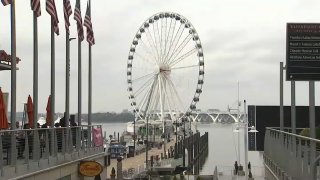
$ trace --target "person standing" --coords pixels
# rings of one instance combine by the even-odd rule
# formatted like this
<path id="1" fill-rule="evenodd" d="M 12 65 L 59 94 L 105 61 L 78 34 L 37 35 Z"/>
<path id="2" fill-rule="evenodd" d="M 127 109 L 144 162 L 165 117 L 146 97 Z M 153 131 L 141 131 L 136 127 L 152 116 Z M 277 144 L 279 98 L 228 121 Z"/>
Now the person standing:
<path id="1" fill-rule="evenodd" d="M 238 175 L 238 168 L 239 168 L 236 160 L 234 165 L 235 171 L 235 175 Z"/>
<path id="2" fill-rule="evenodd" d="M 65 118 L 66 114 L 64 111 L 64 116 L 60 119 L 59 123 L 61 127 L 66 127 L 69 125 L 66 125 L 66 119 Z M 69 122 L 68 121 L 68 123 L 69 123 Z"/>

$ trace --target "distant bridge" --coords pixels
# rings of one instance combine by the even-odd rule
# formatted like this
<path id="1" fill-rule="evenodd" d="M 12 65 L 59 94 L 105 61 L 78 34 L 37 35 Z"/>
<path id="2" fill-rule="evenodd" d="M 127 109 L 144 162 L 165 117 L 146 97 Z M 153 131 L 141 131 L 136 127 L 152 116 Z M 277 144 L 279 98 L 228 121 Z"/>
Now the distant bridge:
<path id="1" fill-rule="evenodd" d="M 234 123 L 239 121 L 236 113 L 225 112 L 219 111 L 215 111 L 217 112 L 197 112 L 192 114 L 191 117 L 192 121 L 195 122 L 199 122 L 216 123 Z M 243 115 L 242 113 L 239 114 L 240 118 L 240 121 L 242 121 L 244 116 Z"/>

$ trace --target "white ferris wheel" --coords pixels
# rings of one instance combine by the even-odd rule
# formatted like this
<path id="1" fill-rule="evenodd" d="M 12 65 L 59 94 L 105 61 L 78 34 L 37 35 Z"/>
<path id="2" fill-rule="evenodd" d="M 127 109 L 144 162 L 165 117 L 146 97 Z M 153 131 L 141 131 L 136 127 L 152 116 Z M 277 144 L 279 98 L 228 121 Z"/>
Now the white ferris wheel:
<path id="1" fill-rule="evenodd" d="M 184 17 L 176 13 L 168 12 L 162 12 L 154 15 L 149 18 L 140 26 L 133 39 L 129 52 L 127 63 L 127 80 L 130 103 L 137 117 L 144 119 L 156 115 L 163 121 L 165 118 L 171 120 L 176 121 L 183 117 L 191 115 L 192 111 L 196 110 L 196 105 L 199 101 L 199 97 L 202 92 L 202 88 L 204 81 L 204 58 L 202 46 L 197 32 L 191 23 Z"/>

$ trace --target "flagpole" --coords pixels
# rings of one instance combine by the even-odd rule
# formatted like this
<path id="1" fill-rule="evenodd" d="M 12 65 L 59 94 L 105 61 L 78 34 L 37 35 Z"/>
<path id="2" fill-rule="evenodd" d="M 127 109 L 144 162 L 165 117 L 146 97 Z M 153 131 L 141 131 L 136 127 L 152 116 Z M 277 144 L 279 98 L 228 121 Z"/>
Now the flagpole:
<path id="1" fill-rule="evenodd" d="M 33 41 L 34 47 L 33 46 L 34 54 L 34 64 L 33 71 L 33 109 L 34 115 L 33 113 L 34 121 L 34 128 L 38 127 L 37 126 L 38 114 L 38 32 L 37 17 L 34 11 L 33 15 L 34 31 L 34 37 Z"/>
<path id="2" fill-rule="evenodd" d="M 81 69 L 81 40 L 82 39 L 78 38 L 78 126 L 82 125 L 81 124 L 81 113 L 82 115 L 81 111 L 82 107 L 81 108 L 82 98 L 81 99 L 82 92 L 82 81 L 81 83 L 82 79 L 81 74 L 82 74 Z"/>
<path id="3" fill-rule="evenodd" d="M 11 5 L 11 128 L 12 130 L 16 129 L 15 122 L 16 124 L 16 31 L 15 12 L 15 0 L 12 0 Z"/>
<path id="4" fill-rule="evenodd" d="M 89 65 L 88 76 L 89 85 L 88 94 L 88 125 L 92 125 L 92 121 L 91 117 L 92 113 L 92 56 L 91 52 L 92 54 L 91 48 L 92 46 L 89 42 L 89 60 L 88 67 Z M 89 8 L 90 18 L 91 16 L 91 0 L 89 0 Z"/>
<path id="5" fill-rule="evenodd" d="M 50 127 L 54 128 L 54 124 L 55 106 L 55 47 L 54 22 L 55 21 L 51 15 L 51 102 L 50 107 L 51 112 L 50 116 L 51 118 L 51 122 Z M 54 142 L 54 131 L 52 128 L 51 133 L 51 144 L 50 148 L 51 156 L 55 155 L 54 149 L 55 151 Z"/>
<path id="6" fill-rule="evenodd" d="M 91 48 L 92 46 L 89 42 L 88 44 L 89 55 L 88 68 L 88 123 L 89 127 L 88 136 L 88 143 L 90 148 L 91 146 L 91 136 L 92 130 L 90 126 L 91 124 L 92 126 L 91 114 L 92 116 L 92 53 Z M 89 13 L 91 19 L 91 1 L 89 0 Z M 88 35 L 87 33 L 87 37 L 88 39 Z M 88 31 L 87 32 L 88 34 Z"/>
<path id="7" fill-rule="evenodd" d="M 65 126 L 68 127 L 69 121 L 69 115 L 70 117 L 69 108 L 70 90 L 70 44 L 69 33 L 66 29 L 66 92 L 65 109 Z"/>
<path id="8" fill-rule="evenodd" d="M 33 71 L 33 116 L 34 122 L 33 126 L 35 130 L 37 128 L 38 112 L 38 28 L 36 12 L 33 12 L 33 16 L 34 32 L 34 37 L 33 41 L 34 47 L 34 61 L 33 66 L 34 64 Z M 38 131 L 34 131 L 33 145 L 34 153 L 33 159 L 35 160 L 39 160 L 40 156 L 39 155 L 39 149 L 37 148 L 39 145 Z"/>
<path id="9" fill-rule="evenodd" d="M 88 95 L 88 125 L 92 125 L 91 114 L 92 116 L 92 56 L 91 52 L 92 54 L 91 47 L 92 47 L 89 43 L 89 58 L 88 67 L 89 65 L 88 76 L 89 83 L 88 86 L 89 84 Z"/>
<path id="10" fill-rule="evenodd" d="M 15 11 L 15 0 L 12 0 L 11 3 L 11 114 L 11 129 L 14 130 L 16 129 L 15 122 L 16 124 L 16 30 Z M 11 154 L 10 163 L 11 165 L 15 165 L 16 163 L 16 152 L 15 137 L 13 133 L 12 132 L 11 141 Z"/>
<path id="11" fill-rule="evenodd" d="M 54 26 L 53 28 L 54 20 L 52 16 L 51 18 L 51 108 L 51 125 L 49 126 L 53 127 L 54 125 L 55 105 L 55 43 Z"/>

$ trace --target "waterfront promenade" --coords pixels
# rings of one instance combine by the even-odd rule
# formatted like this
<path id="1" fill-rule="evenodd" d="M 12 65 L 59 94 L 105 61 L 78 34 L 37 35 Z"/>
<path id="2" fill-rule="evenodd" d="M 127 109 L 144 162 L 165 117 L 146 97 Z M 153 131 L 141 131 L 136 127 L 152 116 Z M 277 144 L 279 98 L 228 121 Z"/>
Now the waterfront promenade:
<path id="1" fill-rule="evenodd" d="M 123 170 L 127 170 L 131 168 L 137 169 L 138 168 L 144 168 L 145 158 L 145 152 L 130 158 L 126 158 L 122 160 L 122 168 Z M 113 166 L 117 171 L 117 159 L 112 159 L 110 160 L 110 164 L 107 168 L 107 177 L 110 178 L 110 176 L 112 168 Z M 160 158 L 161 154 L 162 152 L 163 154 L 163 147 L 161 149 L 155 148 L 150 149 L 148 152 L 149 159 L 151 155 L 152 156 L 159 155 Z M 171 141 L 165 145 L 167 150 L 172 146 L 174 147 L 175 141 L 175 139 L 171 139 Z M 117 172 L 116 173 L 117 175 Z"/>

